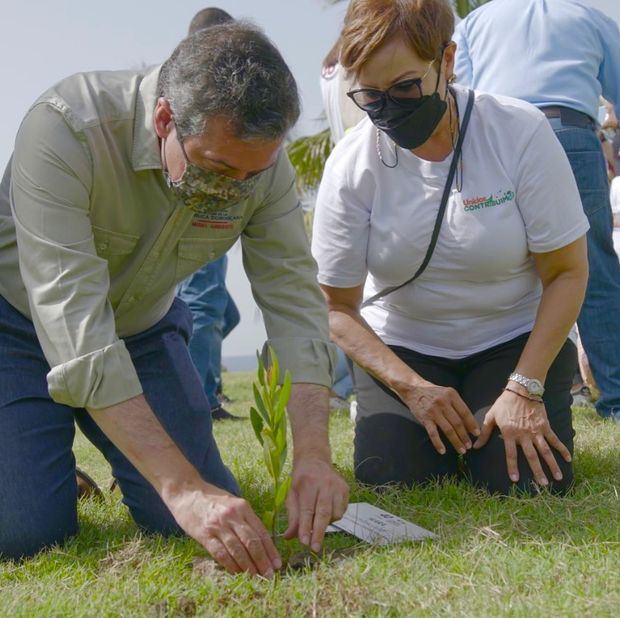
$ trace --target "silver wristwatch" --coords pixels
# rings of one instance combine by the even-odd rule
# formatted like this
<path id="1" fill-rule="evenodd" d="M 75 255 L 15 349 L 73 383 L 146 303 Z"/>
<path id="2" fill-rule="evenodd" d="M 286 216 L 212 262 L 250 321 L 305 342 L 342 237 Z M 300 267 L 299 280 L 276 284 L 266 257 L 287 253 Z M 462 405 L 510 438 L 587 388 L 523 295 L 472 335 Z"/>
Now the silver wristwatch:
<path id="1" fill-rule="evenodd" d="M 515 372 L 509 375 L 509 381 L 513 381 L 525 387 L 530 395 L 541 397 L 544 393 L 545 389 L 541 381 L 537 379 L 529 378 Z"/>

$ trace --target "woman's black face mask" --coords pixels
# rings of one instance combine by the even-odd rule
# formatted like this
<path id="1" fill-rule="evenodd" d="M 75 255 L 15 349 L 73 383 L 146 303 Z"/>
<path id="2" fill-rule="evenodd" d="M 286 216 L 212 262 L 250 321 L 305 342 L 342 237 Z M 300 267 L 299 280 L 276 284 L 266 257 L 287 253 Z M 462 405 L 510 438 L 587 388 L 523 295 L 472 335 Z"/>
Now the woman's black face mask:
<path id="1" fill-rule="evenodd" d="M 424 144 L 430 137 L 437 127 L 447 108 L 447 101 L 440 98 L 438 90 L 440 71 L 439 71 L 434 93 L 430 95 L 423 95 L 417 98 L 405 98 L 395 97 L 388 92 L 384 94 L 383 106 L 376 110 L 365 109 L 370 119 L 376 127 L 388 135 L 401 148 L 412 150 Z"/>

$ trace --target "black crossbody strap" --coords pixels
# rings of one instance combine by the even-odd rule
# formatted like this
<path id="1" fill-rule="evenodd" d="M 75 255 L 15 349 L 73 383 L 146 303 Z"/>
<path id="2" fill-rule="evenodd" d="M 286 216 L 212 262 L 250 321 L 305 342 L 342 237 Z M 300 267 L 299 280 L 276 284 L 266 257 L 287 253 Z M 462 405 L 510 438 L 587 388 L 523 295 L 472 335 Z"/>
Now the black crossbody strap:
<path id="1" fill-rule="evenodd" d="M 446 182 L 431 238 L 426 254 L 423 261 L 418 269 L 413 276 L 403 283 L 392 287 L 387 288 L 374 295 L 362 304 L 362 308 L 370 305 L 379 299 L 403 287 L 418 278 L 424 271 L 428 265 L 432 256 L 437 242 L 452 186 L 462 148 L 463 142 L 473 107 L 474 101 L 474 91 L 469 89 L 467 104 L 460 131 Z"/>

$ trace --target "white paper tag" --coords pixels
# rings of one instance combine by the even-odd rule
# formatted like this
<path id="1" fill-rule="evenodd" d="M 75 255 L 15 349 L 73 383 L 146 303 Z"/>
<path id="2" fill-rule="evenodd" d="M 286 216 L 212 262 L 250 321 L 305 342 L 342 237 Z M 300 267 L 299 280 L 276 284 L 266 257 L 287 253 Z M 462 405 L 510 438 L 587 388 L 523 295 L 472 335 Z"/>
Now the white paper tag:
<path id="1" fill-rule="evenodd" d="M 426 539 L 427 538 L 436 538 L 435 534 L 386 511 L 367 503 L 351 503 L 348 507 L 342 519 L 332 523 L 325 532 L 336 532 L 343 531 L 351 534 L 362 540 L 372 544 L 381 545 Z"/>

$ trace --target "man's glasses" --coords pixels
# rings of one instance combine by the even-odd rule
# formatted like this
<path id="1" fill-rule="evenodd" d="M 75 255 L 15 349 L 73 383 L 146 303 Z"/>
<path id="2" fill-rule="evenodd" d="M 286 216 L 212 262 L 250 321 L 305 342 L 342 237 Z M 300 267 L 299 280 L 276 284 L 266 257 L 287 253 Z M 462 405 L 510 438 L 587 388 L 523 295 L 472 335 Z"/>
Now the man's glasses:
<path id="1" fill-rule="evenodd" d="M 422 98 L 422 91 L 421 84 L 430 71 L 435 60 L 432 60 L 423 76 L 419 78 L 408 79 L 396 83 L 386 90 L 382 90 L 370 88 L 365 88 L 357 89 L 347 92 L 347 96 L 351 98 L 356 105 L 365 112 L 378 112 L 382 110 L 388 99 L 397 104 L 404 103 L 409 100 Z"/>

